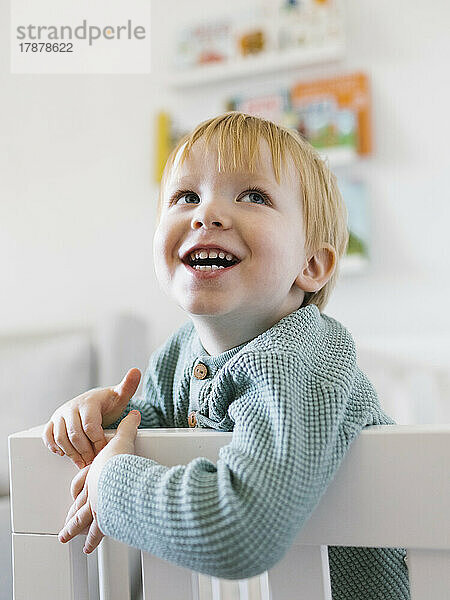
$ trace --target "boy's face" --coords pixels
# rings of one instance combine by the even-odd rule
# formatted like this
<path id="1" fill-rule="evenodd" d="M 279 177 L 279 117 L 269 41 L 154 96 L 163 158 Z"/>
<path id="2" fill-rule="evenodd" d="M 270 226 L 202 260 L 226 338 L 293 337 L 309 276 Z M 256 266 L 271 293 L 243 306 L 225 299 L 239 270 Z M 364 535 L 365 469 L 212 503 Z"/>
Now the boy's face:
<path id="1" fill-rule="evenodd" d="M 279 319 L 300 307 L 304 296 L 298 278 L 304 266 L 305 260 L 302 208 L 299 177 L 291 158 L 281 170 L 280 183 L 275 180 L 270 151 L 265 142 L 260 144 L 260 159 L 254 174 L 247 170 L 230 173 L 218 172 L 217 153 L 212 150 L 205 151 L 204 141 L 200 139 L 195 143 L 183 164 L 172 170 L 167 179 L 162 198 L 161 216 L 154 238 L 154 255 L 156 274 L 163 289 L 189 314 L 214 316 L 235 315 L 238 323 L 244 316 L 261 319 Z M 203 247 L 208 253 L 208 260 L 192 259 L 190 252 L 199 253 Z M 230 265 L 223 268 L 194 268 L 207 263 Z M 226 255 L 232 255 L 233 261 L 227 261 Z M 226 257 L 221 259 L 221 250 Z"/>

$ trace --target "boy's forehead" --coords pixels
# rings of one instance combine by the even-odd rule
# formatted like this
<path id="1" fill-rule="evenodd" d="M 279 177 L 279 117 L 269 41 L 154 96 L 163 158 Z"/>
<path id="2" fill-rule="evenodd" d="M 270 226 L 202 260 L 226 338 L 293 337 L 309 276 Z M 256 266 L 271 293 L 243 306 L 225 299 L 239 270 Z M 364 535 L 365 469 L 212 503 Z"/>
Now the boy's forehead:
<path id="1" fill-rule="evenodd" d="M 276 178 L 272 155 L 268 143 L 264 140 L 259 140 L 257 150 L 252 158 L 243 156 L 242 165 L 233 165 L 228 153 L 226 159 L 220 156 L 217 146 L 211 141 L 208 145 L 203 138 L 196 141 L 187 153 L 182 162 L 182 157 L 186 144 L 182 145 L 175 156 L 169 174 L 168 183 L 179 183 L 195 175 L 204 175 L 208 168 L 216 173 L 231 174 L 237 179 L 243 179 L 257 175 L 259 179 L 265 180 L 269 183 L 275 182 Z M 286 153 L 285 158 L 280 160 L 280 177 L 298 181 L 298 174 L 290 153 Z"/>

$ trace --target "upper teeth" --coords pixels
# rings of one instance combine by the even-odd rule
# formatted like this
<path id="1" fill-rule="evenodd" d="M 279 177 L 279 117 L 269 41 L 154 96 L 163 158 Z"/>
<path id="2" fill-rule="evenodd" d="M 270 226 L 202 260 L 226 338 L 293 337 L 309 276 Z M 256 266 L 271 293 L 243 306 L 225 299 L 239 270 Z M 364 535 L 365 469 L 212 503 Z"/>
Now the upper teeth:
<path id="1" fill-rule="evenodd" d="M 201 250 L 197 250 L 191 253 L 192 260 L 209 258 L 212 259 L 217 258 L 218 256 L 222 259 L 226 258 L 224 259 L 230 261 L 236 258 L 230 253 L 225 253 L 222 251 L 211 249 L 212 250 L 206 249 Z"/>

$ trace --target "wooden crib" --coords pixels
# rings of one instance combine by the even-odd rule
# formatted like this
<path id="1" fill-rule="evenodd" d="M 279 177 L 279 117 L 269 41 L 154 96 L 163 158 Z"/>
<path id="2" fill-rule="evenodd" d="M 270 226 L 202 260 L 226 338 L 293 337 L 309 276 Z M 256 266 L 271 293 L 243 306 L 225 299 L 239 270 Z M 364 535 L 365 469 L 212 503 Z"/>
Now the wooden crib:
<path id="1" fill-rule="evenodd" d="M 450 425 L 409 425 L 404 426 L 374 426 L 365 429 L 352 445 L 337 474 L 314 512 L 283 559 L 269 571 L 250 580 L 228 581 L 201 575 L 128 547 L 110 538 L 104 538 L 98 550 L 87 558 L 82 552 L 83 535 L 64 545 L 56 538 L 71 504 L 70 483 L 76 469 L 69 460 L 50 454 L 41 441 L 42 426 L 9 437 L 11 476 L 14 600 L 192 600 L 331 600 L 327 546 L 406 547 L 412 600 L 450 600 Z M 232 434 L 199 429 L 139 430 L 136 445 L 137 454 L 152 458 L 166 465 L 185 464 L 197 456 L 204 456 L 213 461 L 217 460 L 219 448 L 229 443 Z"/>

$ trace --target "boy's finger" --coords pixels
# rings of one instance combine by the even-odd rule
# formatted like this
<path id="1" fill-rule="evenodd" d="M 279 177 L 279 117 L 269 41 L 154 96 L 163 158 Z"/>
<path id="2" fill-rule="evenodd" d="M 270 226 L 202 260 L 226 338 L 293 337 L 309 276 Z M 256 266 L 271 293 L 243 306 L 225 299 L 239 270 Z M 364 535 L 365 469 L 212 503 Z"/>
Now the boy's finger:
<path id="1" fill-rule="evenodd" d="M 96 455 L 107 445 L 107 441 L 105 436 L 103 439 L 95 442 L 93 442 L 94 446 L 95 454 Z"/>
<path id="2" fill-rule="evenodd" d="M 116 437 L 120 437 L 125 436 L 130 439 L 134 441 L 136 437 L 138 428 L 141 420 L 141 416 L 140 412 L 136 410 L 132 410 L 120 423 L 117 429 Z"/>
<path id="3" fill-rule="evenodd" d="M 86 466 L 83 460 L 80 455 L 72 445 L 69 440 L 67 433 L 66 424 L 64 418 L 59 418 L 54 424 L 54 437 L 57 444 L 74 463 L 81 469 Z"/>
<path id="4" fill-rule="evenodd" d="M 98 526 L 97 520 L 94 516 L 94 519 L 89 529 L 83 550 L 87 554 L 93 552 L 100 543 L 104 536 L 104 535 L 101 531 Z"/>
<path id="5" fill-rule="evenodd" d="M 114 387 L 114 391 L 118 394 L 120 399 L 124 402 L 125 407 L 138 388 L 141 376 L 141 372 L 136 368 L 131 368 L 127 373 L 123 379 L 118 385 Z"/>
<path id="6" fill-rule="evenodd" d="M 94 452 L 89 439 L 84 432 L 80 416 L 77 409 L 71 411 L 69 424 L 66 419 L 66 426 L 68 429 L 68 436 L 72 445 L 81 456 L 86 465 L 92 462 L 94 458 Z"/>
<path id="7" fill-rule="evenodd" d="M 73 502 L 67 514 L 65 519 L 64 526 L 68 525 L 67 524 L 71 519 L 77 511 L 77 510 L 75 506 L 75 502 Z"/>
<path id="8" fill-rule="evenodd" d="M 80 416 L 83 429 L 87 437 L 88 437 L 94 448 L 95 456 L 105 447 L 107 442 L 102 425 L 102 416 L 100 410 L 96 406 L 89 405 L 80 409 Z"/>
<path id="9" fill-rule="evenodd" d="M 53 429 L 53 422 L 49 421 L 45 426 L 43 431 L 42 438 L 44 445 L 52 452 L 59 455 L 64 456 L 64 452 L 58 447 L 54 440 Z"/>
<path id="10" fill-rule="evenodd" d="M 93 517 L 90 507 L 89 502 L 86 502 L 65 525 L 58 535 L 59 542 L 65 543 L 71 540 L 79 534 L 92 523 Z"/>
<path id="11" fill-rule="evenodd" d="M 89 471 L 90 465 L 88 465 L 77 473 L 73 479 L 71 483 L 71 495 L 73 500 L 75 500 L 83 489 L 87 475 Z"/>
<path id="12" fill-rule="evenodd" d="M 84 488 L 82 492 L 82 493 L 77 496 L 70 508 L 66 517 L 65 522 L 65 526 L 70 520 L 83 505 L 87 502 L 88 496 L 87 492 Z"/>

